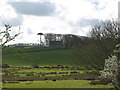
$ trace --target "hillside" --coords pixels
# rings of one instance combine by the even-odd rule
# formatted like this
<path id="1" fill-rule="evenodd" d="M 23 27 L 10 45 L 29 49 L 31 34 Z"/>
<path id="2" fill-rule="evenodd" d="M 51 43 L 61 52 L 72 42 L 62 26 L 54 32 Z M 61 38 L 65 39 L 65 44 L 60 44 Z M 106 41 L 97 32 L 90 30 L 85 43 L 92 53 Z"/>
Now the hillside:
<path id="1" fill-rule="evenodd" d="M 3 53 L 3 62 L 7 63 L 11 65 L 31 65 L 35 64 L 44 65 L 54 65 L 61 64 L 68 65 L 72 65 L 73 61 L 71 54 L 72 53 L 71 51 L 73 50 L 67 49 L 50 49 L 46 47 L 41 48 L 37 47 L 31 47 L 27 48 L 6 48 L 8 49 L 4 52 L 6 53 Z"/>
<path id="2" fill-rule="evenodd" d="M 34 64 L 45 65 L 55 65 L 59 64 L 66 65 L 76 65 L 76 63 L 78 64 L 75 59 L 76 59 L 74 55 L 73 54 L 73 50 L 71 49 L 51 49 L 47 47 L 29 47 L 19 48 L 21 47 L 17 48 L 9 47 L 10 48 L 6 48 L 6 49 L 3 53 L 3 62 L 7 63 L 8 64 L 18 66 L 18 65 L 25 66 L 23 65 L 28 66 L 30 66 Z M 104 62 L 97 59 L 91 62 L 89 59 L 88 60 L 86 56 L 86 60 L 82 60 L 82 57 L 79 61 L 79 65 L 90 65 L 94 63 L 95 64 L 99 64 Z M 80 52 L 84 54 L 84 52 L 82 51 Z M 88 52 L 87 50 L 86 52 Z"/>

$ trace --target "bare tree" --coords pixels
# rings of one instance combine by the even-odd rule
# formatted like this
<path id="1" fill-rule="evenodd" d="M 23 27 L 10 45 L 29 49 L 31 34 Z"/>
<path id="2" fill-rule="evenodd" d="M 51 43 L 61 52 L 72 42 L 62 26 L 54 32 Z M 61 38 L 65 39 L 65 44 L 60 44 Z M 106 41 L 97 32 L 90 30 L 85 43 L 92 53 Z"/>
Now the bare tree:
<path id="1" fill-rule="evenodd" d="M 118 21 L 112 20 L 111 22 L 110 20 L 108 21 L 102 22 L 102 24 L 94 26 L 90 32 L 90 36 L 94 38 L 95 39 L 100 40 L 109 38 L 113 39 L 116 43 L 120 43 L 119 33 L 120 33 L 119 29 L 120 29 L 118 26 L 119 25 Z"/>
<path id="2" fill-rule="evenodd" d="M 114 20 L 110 21 L 111 20 L 103 22 L 101 24 L 94 26 L 90 32 L 91 37 L 93 40 L 96 47 L 99 51 L 102 51 L 100 52 L 105 54 L 103 55 L 110 56 L 111 53 L 113 53 L 113 49 L 114 51 L 116 45 L 120 43 L 119 33 L 118 22 Z"/>
<path id="3" fill-rule="evenodd" d="M 38 33 L 37 35 L 40 35 L 40 45 L 41 47 L 42 40 L 41 36 L 45 34 L 42 33 Z"/>
<path id="4" fill-rule="evenodd" d="M 10 34 L 11 30 L 11 28 L 12 26 L 8 24 L 3 25 L 5 26 L 5 30 L 0 30 L 0 36 L 1 46 L 5 46 L 5 44 L 15 39 L 21 32 L 20 31 L 20 26 L 19 28 L 19 32 L 16 34 L 12 35 Z"/>
<path id="5" fill-rule="evenodd" d="M 12 26 L 8 24 L 3 25 L 5 26 L 5 28 L 3 31 L 1 28 L 0 33 L 0 43 L 1 41 L 0 48 L 0 59 L 1 59 L 2 52 L 4 50 L 5 52 L 5 44 L 15 39 L 21 32 L 20 31 L 20 26 L 19 28 L 19 32 L 17 34 L 11 35 L 11 28 Z M 0 60 L 0 67 L 1 65 L 4 69 L 5 72 L 6 68 L 10 67 L 9 66 L 9 65 L 4 63 L 2 62 L 4 61 Z M 3 50 L 2 50 L 2 49 L 3 49 Z"/>

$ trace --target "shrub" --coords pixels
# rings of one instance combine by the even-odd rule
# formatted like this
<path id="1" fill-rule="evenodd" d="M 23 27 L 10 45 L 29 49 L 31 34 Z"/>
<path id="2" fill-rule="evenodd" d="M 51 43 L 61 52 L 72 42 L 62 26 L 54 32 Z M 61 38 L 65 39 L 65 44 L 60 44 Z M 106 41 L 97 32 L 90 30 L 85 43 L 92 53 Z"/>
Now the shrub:
<path id="1" fill-rule="evenodd" d="M 118 65 L 118 57 L 114 55 L 115 56 L 110 57 L 107 59 L 105 59 L 105 65 L 103 71 L 101 71 L 101 75 L 100 78 L 110 80 L 113 84 L 115 86 L 119 83 L 117 81 L 118 77 L 117 79 Z"/>
<path id="2" fill-rule="evenodd" d="M 38 64 L 34 64 L 33 67 L 34 68 L 39 68 L 39 65 Z"/>
<path id="3" fill-rule="evenodd" d="M 111 82 L 108 80 L 93 80 L 93 82 L 92 80 L 90 84 L 93 85 L 106 85 Z"/>
<path id="4" fill-rule="evenodd" d="M 48 78 L 44 78 L 44 80 L 48 80 Z"/>
<path id="5" fill-rule="evenodd" d="M 56 81 L 56 79 L 51 80 L 54 81 Z"/>
<path id="6" fill-rule="evenodd" d="M 2 68 L 10 68 L 10 65 L 9 65 L 5 63 L 3 63 L 2 66 Z"/>

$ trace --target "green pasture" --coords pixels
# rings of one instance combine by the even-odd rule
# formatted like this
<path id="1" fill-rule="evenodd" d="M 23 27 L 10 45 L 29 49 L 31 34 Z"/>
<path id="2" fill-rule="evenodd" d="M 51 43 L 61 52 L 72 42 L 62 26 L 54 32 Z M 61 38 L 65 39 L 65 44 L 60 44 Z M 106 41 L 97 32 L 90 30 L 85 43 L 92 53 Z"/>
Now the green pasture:
<path id="1" fill-rule="evenodd" d="M 37 50 L 38 46 L 37 49 L 36 47 L 34 51 L 33 48 L 28 48 L 22 49 L 24 48 L 19 49 L 22 51 L 17 50 L 19 51 L 15 53 L 16 52 L 12 53 L 13 52 L 12 49 L 10 54 L 10 52 L 8 53 L 3 54 L 3 62 L 7 63 L 11 65 L 18 66 L 18 65 L 25 66 L 30 66 L 34 64 L 43 65 L 56 65 L 58 64 L 71 65 L 73 64 L 73 59 L 71 55 L 71 53 L 72 53 L 70 49 L 53 50 L 48 50 L 46 51 L 47 48 L 42 48 L 41 50 L 41 48 Z M 31 52 L 26 52 L 26 51 L 30 51 Z M 38 51 L 35 51 L 36 50 Z M 39 51 L 40 50 L 42 51 Z"/>
<path id="2" fill-rule="evenodd" d="M 79 58 L 74 55 L 74 50 L 72 49 L 53 49 L 46 47 L 7 47 L 3 52 L 3 59 L 2 59 L 4 63 L 5 63 L 16 66 L 31 66 L 36 64 L 39 65 L 49 65 L 53 66 L 58 64 L 74 66 L 78 65 L 81 66 L 89 66 L 93 65 L 97 67 L 99 66 L 97 65 L 103 65 L 103 62 L 105 61 L 98 59 L 100 58 L 92 59 L 93 56 L 90 56 L 90 50 L 86 48 L 87 49 L 81 49 L 83 48 L 79 49 L 82 51 L 78 52 L 78 56 L 80 54 L 81 56 Z"/>
<path id="3" fill-rule="evenodd" d="M 92 85 L 90 84 L 90 80 L 60 80 L 54 81 L 49 80 L 45 81 L 29 81 L 17 83 L 15 84 L 16 83 L 12 84 L 14 83 L 10 84 L 7 83 L 3 85 L 6 86 L 8 88 L 113 88 L 113 86 L 107 85 Z"/>
<path id="4" fill-rule="evenodd" d="M 89 49 L 90 48 L 80 49 L 80 52 L 78 52 L 79 57 L 74 56 L 74 50 L 72 49 L 53 49 L 46 47 L 8 47 L 3 50 L 3 54 L 2 59 L 4 63 L 8 64 L 14 66 L 12 67 L 10 68 L 4 68 L 2 73 L 3 77 L 3 87 L 12 88 L 113 88 L 113 86 L 109 85 L 92 85 L 90 84 L 91 80 L 96 80 L 99 75 L 99 69 L 96 68 L 103 63 L 102 59 L 98 58 L 91 58 L 94 56 L 91 56 L 92 54 Z M 15 66 L 35 66 L 33 65 L 46 66 L 50 67 L 60 65 L 64 67 L 70 67 L 68 68 L 34 68 L 28 69 L 18 68 L 14 67 Z M 73 72 L 78 72 L 76 73 L 71 73 Z M 13 82 L 17 82 L 18 83 L 13 83 Z"/>

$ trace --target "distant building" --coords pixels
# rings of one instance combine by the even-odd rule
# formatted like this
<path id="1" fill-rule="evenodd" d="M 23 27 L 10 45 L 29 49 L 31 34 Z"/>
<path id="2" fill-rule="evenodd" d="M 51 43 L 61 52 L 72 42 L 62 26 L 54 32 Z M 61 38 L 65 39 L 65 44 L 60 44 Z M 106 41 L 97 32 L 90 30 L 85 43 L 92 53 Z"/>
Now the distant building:
<path id="1" fill-rule="evenodd" d="M 52 48 L 64 48 L 63 42 L 61 41 L 50 41 L 49 43 L 49 47 Z"/>

